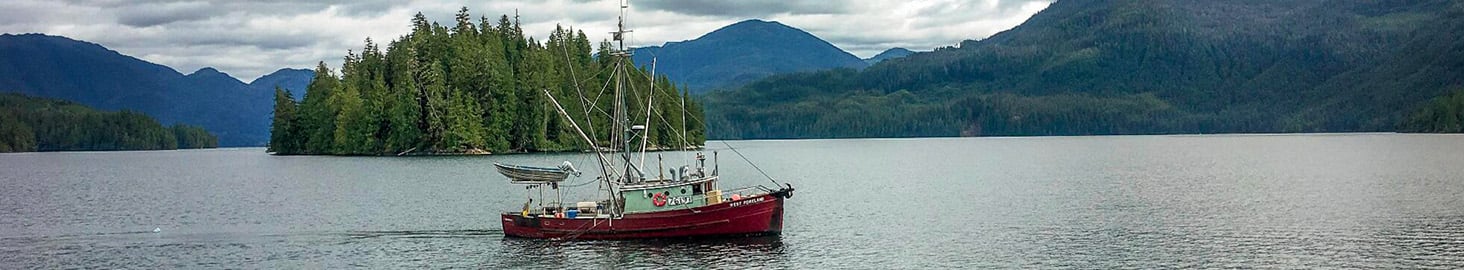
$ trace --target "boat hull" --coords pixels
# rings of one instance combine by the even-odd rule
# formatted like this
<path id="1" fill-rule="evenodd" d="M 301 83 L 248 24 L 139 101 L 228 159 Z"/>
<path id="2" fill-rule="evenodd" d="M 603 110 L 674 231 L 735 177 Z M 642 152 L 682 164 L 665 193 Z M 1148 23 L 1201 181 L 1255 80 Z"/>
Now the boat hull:
<path id="1" fill-rule="evenodd" d="M 773 235 L 781 233 L 783 222 L 783 206 L 789 192 L 780 191 L 735 201 L 686 209 L 626 214 L 620 218 L 578 218 L 526 217 L 516 213 L 504 213 L 501 218 L 504 233 L 510 237 L 567 239 L 633 239 L 656 238 L 680 238 L 718 236 L 763 235 Z"/>

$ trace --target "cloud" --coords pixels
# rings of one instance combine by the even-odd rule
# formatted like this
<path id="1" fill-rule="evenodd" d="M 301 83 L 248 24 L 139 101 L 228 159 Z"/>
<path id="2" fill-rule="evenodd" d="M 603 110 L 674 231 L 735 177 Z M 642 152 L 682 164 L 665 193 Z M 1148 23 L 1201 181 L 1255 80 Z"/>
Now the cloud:
<path id="1" fill-rule="evenodd" d="M 500 15 L 517 18 L 527 34 L 542 41 L 557 25 L 585 32 L 595 42 L 609 38 L 619 16 L 619 0 L 504 0 L 468 3 L 428 0 L 334 0 L 312 1 L 282 0 L 233 1 L 157 0 L 0 0 L 0 33 L 45 33 L 98 43 L 111 49 L 188 73 L 203 67 L 213 67 L 248 81 L 281 68 L 312 68 L 321 61 L 338 68 L 347 50 L 360 50 L 366 37 L 384 43 L 409 33 L 411 15 L 421 12 L 431 20 L 450 26 L 458 9 L 466 5 L 475 18 L 484 16 L 495 22 Z M 633 30 L 628 45 L 643 46 L 693 39 L 718 28 L 747 19 L 774 20 L 803 29 L 863 58 L 895 46 L 921 50 L 953 45 L 965 39 L 978 39 L 1015 26 L 1046 6 L 1051 0 L 721 0 L 633 0 L 626 23 Z"/>
<path id="2" fill-rule="evenodd" d="M 219 11 L 202 2 L 175 2 L 155 5 L 140 5 L 120 7 L 117 13 L 119 23 L 129 26 L 140 27 L 147 27 L 182 21 L 191 21 L 210 17 Z"/>
<path id="3" fill-rule="evenodd" d="M 650 0 L 636 2 L 637 7 L 644 7 L 651 10 L 657 10 L 690 15 L 731 16 L 765 16 L 775 14 L 844 14 L 852 11 L 851 6 L 846 3 L 837 3 L 837 1 L 817 0 L 739 0 L 735 1 L 719 0 Z"/>

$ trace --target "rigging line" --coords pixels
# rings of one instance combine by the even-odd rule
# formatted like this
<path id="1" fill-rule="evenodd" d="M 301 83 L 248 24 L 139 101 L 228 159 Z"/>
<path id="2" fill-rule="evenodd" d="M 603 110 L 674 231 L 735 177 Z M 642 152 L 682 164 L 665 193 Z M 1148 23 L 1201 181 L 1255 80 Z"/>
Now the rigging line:
<path id="1" fill-rule="evenodd" d="M 651 103 L 655 93 L 655 83 L 654 79 L 655 65 L 655 61 L 653 58 L 651 66 L 651 71 L 650 75 L 652 78 L 648 87 L 650 92 L 647 96 L 646 111 L 645 130 L 642 131 L 642 143 L 641 158 L 640 162 L 642 167 L 645 167 L 645 160 L 647 155 L 646 151 L 651 127 L 650 118 L 653 108 Z"/>
<path id="2" fill-rule="evenodd" d="M 597 104 L 600 98 L 604 96 L 605 91 L 609 86 L 609 80 L 607 80 L 605 85 L 602 85 L 602 87 L 597 94 L 593 102 L 588 100 L 588 96 L 584 94 L 583 90 L 579 91 L 580 95 L 578 99 L 585 108 L 588 111 L 592 110 L 606 116 L 607 118 L 611 118 L 611 116 L 601 108 Z M 596 76 L 604 74 L 603 70 L 595 75 Z M 588 81 L 594 78 L 590 78 L 582 81 Z"/>
<path id="3" fill-rule="evenodd" d="M 681 130 L 672 130 L 673 134 L 679 136 L 679 141 L 681 144 L 681 148 L 676 151 L 682 152 L 682 157 L 687 160 L 693 160 L 690 155 L 690 153 L 685 151 L 692 148 L 689 139 L 689 132 L 686 130 L 685 125 L 686 114 L 684 105 L 686 100 L 679 98 L 679 92 L 676 98 L 681 99 L 682 109 L 681 113 L 682 119 L 682 125 Z M 655 114 L 668 128 L 672 126 L 663 114 Z M 664 97 L 670 98 L 672 94 L 668 93 L 662 93 Z M 658 112 L 664 113 L 667 111 L 651 107 Z M 653 92 L 652 95 L 657 94 Z"/>
<path id="4" fill-rule="evenodd" d="M 621 66 L 618 62 L 611 66 L 610 74 L 610 78 L 606 80 L 597 94 L 594 100 L 589 102 L 603 113 L 603 109 L 598 108 L 599 103 L 605 95 L 607 91 L 612 91 L 612 85 L 616 84 L 618 79 L 614 77 L 619 75 Z M 612 103 L 611 110 L 615 110 L 615 105 Z M 614 98 L 615 93 L 613 91 L 610 95 Z"/>
<path id="5" fill-rule="evenodd" d="M 599 152 L 598 146 L 593 139 L 596 136 L 593 127 L 593 119 L 590 115 L 590 111 L 592 107 L 584 106 L 584 111 L 586 124 L 592 128 L 587 135 L 584 130 L 578 127 L 573 118 L 559 103 L 547 89 L 543 89 L 546 95 L 549 96 L 554 105 L 573 126 L 580 135 L 583 136 L 591 150 L 596 152 L 599 158 L 597 163 L 601 166 L 602 174 L 607 180 L 612 178 L 613 174 L 609 169 L 612 165 L 604 158 L 603 153 Z M 560 47 L 565 56 L 566 66 L 570 73 L 570 79 L 579 96 L 583 107 L 584 92 L 580 86 L 580 81 L 575 78 L 574 65 L 571 61 L 571 57 L 568 52 L 568 45 Z"/>
<path id="6" fill-rule="evenodd" d="M 605 158 L 605 153 L 600 153 L 599 148 L 594 148 L 594 139 L 590 139 L 589 135 L 584 134 L 584 129 L 581 129 L 579 124 L 575 122 L 574 117 L 569 117 L 569 112 L 565 112 L 564 106 L 559 106 L 559 100 L 555 100 L 555 97 L 547 90 L 543 90 L 557 111 L 569 121 L 569 125 L 574 126 L 574 131 L 581 136 L 584 140 L 590 144 L 595 156 L 599 159 L 600 173 L 606 186 L 613 190 L 613 185 L 610 185 L 609 180 L 612 179 L 612 170 L 609 169 L 614 165 L 609 163 L 609 158 Z M 596 182 L 602 182 L 602 179 L 596 179 Z M 613 194 L 609 196 L 613 198 Z"/>
<path id="7" fill-rule="evenodd" d="M 753 167 L 760 173 L 775 184 L 775 186 L 781 187 L 783 185 L 778 182 L 769 175 L 749 159 L 745 157 L 742 153 L 725 141 L 720 141 L 740 157 L 749 164 Z"/>
<path id="8" fill-rule="evenodd" d="M 706 123 L 702 121 L 702 119 L 696 117 L 692 117 L 689 119 L 694 120 L 698 123 L 703 125 L 705 128 L 706 124 Z M 682 100 L 683 111 L 685 111 L 685 100 Z M 687 99 L 691 99 L 691 97 L 689 93 L 687 93 L 689 94 L 683 98 Z M 685 115 L 683 115 L 683 118 L 685 118 Z M 667 94 L 668 96 L 671 94 Z"/>
<path id="9" fill-rule="evenodd" d="M 577 80 L 576 83 L 578 83 L 582 84 L 594 79 L 600 75 L 604 74 L 606 70 L 605 69 L 601 69 L 601 70 L 596 72 L 595 74 L 591 74 L 591 76 L 581 80 Z M 576 78 L 571 78 L 574 79 L 578 79 Z"/>
<path id="10" fill-rule="evenodd" d="M 641 164 L 634 164 L 632 161 L 630 146 L 629 137 L 624 137 L 626 142 L 622 149 L 627 167 L 634 169 L 642 178 L 645 174 L 644 169 L 644 162 L 642 158 Z M 624 87 L 620 88 L 627 93 L 626 94 L 631 95 L 635 99 L 639 99 L 639 97 L 634 90 L 635 88 L 632 80 L 624 79 L 629 77 L 622 77 L 624 80 Z M 625 124 L 629 124 L 629 107 L 624 105 L 620 112 L 625 116 Z M 620 68 L 619 72 L 624 73 L 630 73 L 626 70 L 627 66 L 623 64 L 626 60 L 623 59 L 618 61 L 617 67 Z M 645 155 L 643 143 L 641 154 L 643 158 Z M 630 127 L 622 124 L 621 129 L 627 129 Z M 617 104 L 622 103 L 624 98 L 620 97 L 622 102 L 617 102 Z M 636 70 L 632 68 L 631 70 Z"/>
<path id="11" fill-rule="evenodd" d="M 690 147 L 689 138 L 686 137 L 689 132 L 686 130 L 685 123 L 686 118 L 685 103 L 685 99 L 679 95 L 681 94 L 678 92 L 676 97 L 680 102 L 681 106 L 682 126 L 680 132 L 681 137 L 682 135 L 681 141 L 683 144 L 683 150 Z M 664 116 L 658 114 L 661 118 L 661 119 L 667 126 L 671 126 Z M 672 98 L 670 92 L 666 93 L 661 93 L 668 98 Z M 663 110 L 657 110 L 660 112 L 666 112 Z"/>
<path id="12" fill-rule="evenodd" d="M 605 112 L 604 109 L 598 106 L 601 99 L 609 88 L 614 79 L 609 80 L 606 80 L 606 82 L 599 91 L 593 101 L 589 100 L 587 96 L 582 93 L 580 98 L 582 103 L 588 110 L 592 109 L 595 111 L 600 113 L 608 118 L 613 119 L 614 117 L 609 112 Z M 588 113 L 585 117 L 589 117 Z M 614 77 L 613 73 L 611 76 Z"/>
<path id="13" fill-rule="evenodd" d="M 612 74 L 612 79 L 606 81 L 606 82 L 599 91 L 596 96 L 593 102 L 589 103 L 593 105 L 597 105 L 600 100 L 604 95 L 607 89 L 609 89 L 612 82 L 614 82 L 613 76 L 615 76 L 613 73 L 619 72 L 616 70 L 611 70 Z M 584 96 L 581 98 L 588 100 L 588 96 Z M 616 67 L 610 67 L 613 69 L 618 69 L 618 63 Z"/>
<path id="14" fill-rule="evenodd" d="M 568 44 L 560 46 L 565 56 L 566 66 L 570 74 L 570 79 L 573 83 L 572 84 L 579 96 L 579 99 L 583 100 L 585 97 L 584 92 L 580 86 L 580 81 L 575 77 L 577 77 L 574 71 L 574 64 L 568 51 Z M 583 110 L 585 110 L 586 124 L 592 128 L 589 135 L 590 138 L 595 137 L 593 126 L 593 121 L 589 115 L 589 110 L 592 108 L 584 104 L 585 101 L 581 101 Z M 592 150 L 598 147 L 592 140 L 587 141 Z M 566 112 L 564 116 L 572 122 L 573 121 L 572 117 Z M 546 91 L 546 94 L 551 94 Z M 556 108 L 558 105 L 556 101 Z"/>
<path id="15" fill-rule="evenodd" d="M 564 185 L 560 185 L 561 188 L 567 188 L 583 186 L 593 183 L 597 183 L 602 182 L 598 180 L 600 179 L 596 179 L 591 181 L 586 181 L 582 183 L 576 184 Z"/>
<path id="16" fill-rule="evenodd" d="M 684 130 L 679 131 L 681 132 L 673 134 L 674 135 L 681 136 L 681 140 L 683 144 L 689 145 L 689 142 L 686 137 L 687 132 Z M 664 124 L 668 127 L 672 126 L 666 118 L 661 114 L 655 114 L 661 121 Z M 664 113 L 666 111 L 657 109 L 656 111 Z M 680 152 L 685 150 L 684 148 L 679 150 Z M 672 132 L 678 132 L 673 130 Z"/>
<path id="17" fill-rule="evenodd" d="M 563 108 L 559 103 L 547 89 L 543 89 L 543 91 L 558 111 L 567 118 L 570 118 L 568 121 L 581 137 L 587 141 L 592 147 L 595 145 L 592 139 L 587 135 L 584 132 L 574 120 L 569 117 L 569 113 L 563 109 Z M 608 172 L 608 166 L 605 161 L 606 159 L 603 154 L 597 149 L 593 149 L 601 161 L 600 164 L 602 167 L 602 175 L 608 178 L 610 176 Z"/>
<path id="18" fill-rule="evenodd" d="M 680 132 L 676 135 L 679 135 L 681 144 L 678 151 L 684 151 L 690 147 L 689 139 L 686 136 L 687 132 L 685 126 L 685 100 L 681 98 L 679 93 L 677 93 L 677 98 L 681 105 L 682 126 Z M 657 79 L 655 75 L 657 62 L 655 53 L 651 53 L 652 57 L 650 72 L 647 77 L 651 85 L 650 88 L 651 90 L 648 98 L 647 107 L 653 109 L 650 104 L 650 99 L 654 98 L 657 93 L 654 88 L 657 83 Z M 671 127 L 670 123 L 666 120 L 664 116 L 656 114 L 668 128 Z M 648 114 L 646 122 L 649 127 L 651 109 L 646 110 Z M 683 153 L 682 157 L 690 160 L 688 153 Z M 662 94 L 669 99 L 671 95 L 669 92 Z"/>

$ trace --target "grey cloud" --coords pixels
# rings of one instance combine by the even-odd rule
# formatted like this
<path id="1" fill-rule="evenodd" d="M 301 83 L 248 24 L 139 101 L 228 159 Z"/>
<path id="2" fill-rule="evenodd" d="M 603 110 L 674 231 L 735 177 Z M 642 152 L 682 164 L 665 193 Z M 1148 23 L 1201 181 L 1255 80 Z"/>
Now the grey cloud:
<path id="1" fill-rule="evenodd" d="M 37 14 L 33 13 L 8 9 L 0 10 L 0 25 L 28 24 L 35 23 Z"/>
<path id="2" fill-rule="evenodd" d="M 311 67 L 321 59 L 336 67 L 347 49 L 359 50 L 368 35 L 381 44 L 397 37 L 406 29 L 412 13 L 420 11 L 432 21 L 453 25 L 453 15 L 461 6 L 468 6 L 474 17 L 485 16 L 496 22 L 498 16 L 519 10 L 526 32 L 542 38 L 556 24 L 584 31 L 594 40 L 606 39 L 617 13 L 614 7 L 617 0 L 504 0 L 471 2 L 374 0 L 262 0 L 240 1 L 218 0 L 0 0 L 0 33 L 41 32 L 93 42 L 187 72 L 209 65 L 247 80 L 283 67 Z M 953 45 L 964 39 L 978 39 L 1010 26 L 1012 20 L 1031 15 L 1024 5 L 1048 0 L 635 0 L 631 4 L 632 43 L 647 45 L 692 38 L 734 22 L 751 18 L 780 21 L 810 32 L 860 56 L 868 56 L 893 46 L 920 50 Z M 335 12 L 317 15 L 328 9 Z"/>
<path id="3" fill-rule="evenodd" d="M 848 13 L 853 11 L 850 4 L 823 0 L 738 0 L 734 1 L 724 0 L 651 0 L 632 3 L 638 7 L 692 15 L 745 17 L 764 17 L 775 14 L 839 14 Z"/>
<path id="4" fill-rule="evenodd" d="M 262 33 L 254 33 L 243 35 L 228 33 L 211 34 L 207 33 L 191 33 L 182 35 L 175 35 L 169 38 L 169 42 L 175 45 L 191 46 L 202 45 L 237 46 L 249 46 L 271 50 L 300 48 L 314 44 L 323 37 L 304 34 Z"/>
<path id="5" fill-rule="evenodd" d="M 931 6 L 920 10 L 914 20 L 916 27 L 935 27 L 965 22 L 1006 18 L 1028 4 L 1036 2 L 1041 3 L 1050 3 L 1050 0 L 997 0 L 997 4 L 992 7 L 983 3 L 974 5 L 970 3 L 965 3 Z"/>
<path id="6" fill-rule="evenodd" d="M 338 7 L 346 16 L 374 16 L 379 15 L 393 7 L 407 5 L 407 2 L 386 0 L 325 0 L 315 1 L 281 0 L 228 1 L 208 0 L 66 0 L 61 2 L 77 6 L 86 6 L 107 9 L 133 10 L 142 13 L 137 20 L 147 22 L 148 16 L 159 17 L 184 16 L 187 15 L 173 12 L 182 7 L 188 8 L 202 16 L 232 12 L 269 15 L 290 15 L 314 12 L 333 6 Z"/>
<path id="7" fill-rule="evenodd" d="M 78 6 L 65 3 L 40 0 L 8 0 L 0 2 L 0 25 L 29 25 L 58 24 L 77 19 L 90 19 L 97 16 L 96 9 L 85 6 Z"/>
<path id="8" fill-rule="evenodd" d="M 317 10 L 333 5 L 339 7 L 344 15 L 358 17 L 372 17 L 382 15 L 393 7 L 402 6 L 406 6 L 405 2 L 401 1 L 377 0 L 363 0 L 359 1 L 325 1 L 331 4 L 322 4 Z M 294 1 L 281 1 L 286 5 L 294 5 Z"/>
<path id="9" fill-rule="evenodd" d="M 148 27 L 182 21 L 190 21 L 202 19 L 217 15 L 216 13 L 225 12 L 202 2 L 178 2 L 175 3 L 134 5 L 118 8 L 117 15 L 117 22 L 125 25 L 137 27 Z"/>

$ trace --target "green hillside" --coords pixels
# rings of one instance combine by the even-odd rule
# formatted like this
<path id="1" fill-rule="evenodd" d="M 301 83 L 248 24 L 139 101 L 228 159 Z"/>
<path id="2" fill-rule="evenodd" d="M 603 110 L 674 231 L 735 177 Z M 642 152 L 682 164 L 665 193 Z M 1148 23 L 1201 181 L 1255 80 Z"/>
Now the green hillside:
<path id="1" fill-rule="evenodd" d="M 192 148 L 213 148 L 218 146 L 218 139 L 201 128 L 185 125 L 163 126 L 151 117 L 133 111 L 103 112 L 73 102 L 56 99 L 40 98 L 11 93 L 0 94 L 0 152 L 59 151 L 153 150 Z"/>
<path id="2" fill-rule="evenodd" d="M 1394 131 L 1432 99 L 1464 86 L 1464 2 L 1448 1 L 1153 1 L 1058 1 L 1020 26 L 988 38 L 883 62 L 862 71 L 842 70 L 776 76 L 733 91 L 705 95 L 709 133 L 715 138 L 788 138 L 1115 134 Z"/>

